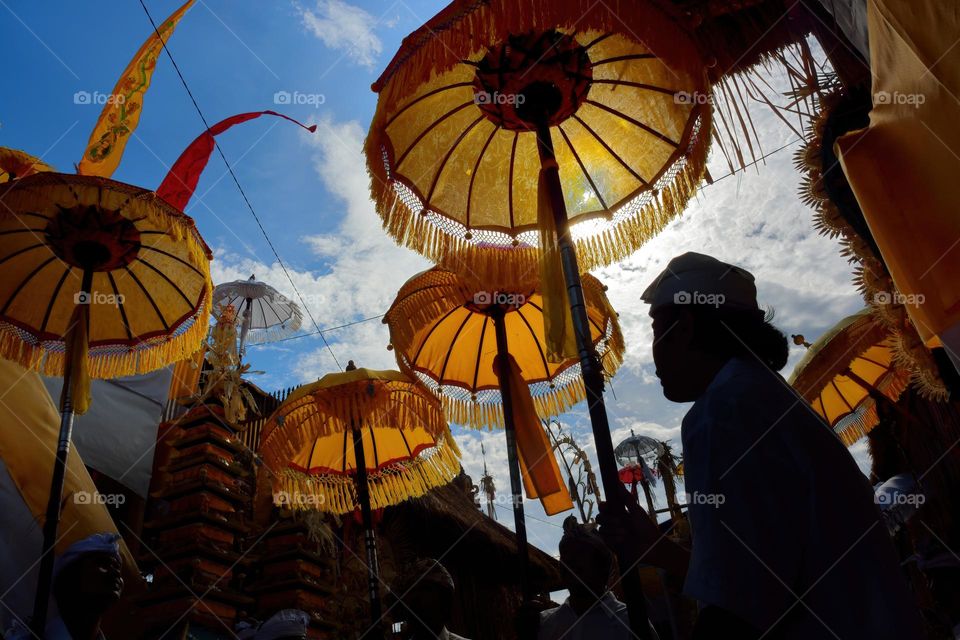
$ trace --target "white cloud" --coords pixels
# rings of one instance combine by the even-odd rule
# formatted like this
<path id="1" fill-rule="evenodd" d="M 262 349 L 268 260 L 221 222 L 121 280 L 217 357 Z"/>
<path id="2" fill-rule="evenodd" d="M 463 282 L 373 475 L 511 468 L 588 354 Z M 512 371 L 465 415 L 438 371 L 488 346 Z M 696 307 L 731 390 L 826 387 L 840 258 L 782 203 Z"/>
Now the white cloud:
<path id="1" fill-rule="evenodd" d="M 303 25 L 328 47 L 342 51 L 344 55 L 356 63 L 369 68 L 373 67 L 382 51 L 382 43 L 374 32 L 377 21 L 375 17 L 363 9 L 339 0 L 319 0 L 315 10 L 300 8 Z"/>

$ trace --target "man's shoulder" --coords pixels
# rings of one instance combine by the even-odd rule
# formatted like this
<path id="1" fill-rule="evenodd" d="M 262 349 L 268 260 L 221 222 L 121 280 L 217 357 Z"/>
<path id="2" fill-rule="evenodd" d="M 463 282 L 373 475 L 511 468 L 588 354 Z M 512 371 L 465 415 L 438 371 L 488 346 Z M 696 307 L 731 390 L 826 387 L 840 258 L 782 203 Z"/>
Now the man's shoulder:
<path id="1" fill-rule="evenodd" d="M 547 609 L 540 612 L 540 617 L 541 623 L 548 621 L 558 616 L 562 616 L 564 611 L 568 611 L 572 612 L 569 608 L 563 605 Z"/>
<path id="2" fill-rule="evenodd" d="M 730 360 L 688 414 L 690 421 L 706 421 L 718 429 L 731 428 L 744 435 L 757 436 L 751 430 L 759 429 L 765 434 L 772 425 L 785 427 L 781 432 L 789 432 L 788 425 L 802 426 L 798 435 L 803 436 L 808 428 L 825 426 L 803 399 L 795 393 L 784 378 L 761 363 L 747 359 L 735 358 Z"/>

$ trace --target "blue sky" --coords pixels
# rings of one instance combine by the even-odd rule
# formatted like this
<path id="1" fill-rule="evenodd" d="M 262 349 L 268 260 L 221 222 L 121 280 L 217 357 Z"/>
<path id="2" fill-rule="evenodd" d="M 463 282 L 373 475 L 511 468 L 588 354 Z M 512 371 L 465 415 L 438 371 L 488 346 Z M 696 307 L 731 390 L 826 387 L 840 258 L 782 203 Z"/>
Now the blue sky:
<path id="1" fill-rule="evenodd" d="M 246 2 L 199 0 L 184 18 L 169 45 L 209 124 L 239 112 L 274 109 L 319 127 L 313 136 L 283 120 L 265 118 L 236 127 L 217 139 L 320 328 L 342 325 L 384 312 L 403 281 L 430 265 L 421 257 L 396 245 L 383 233 L 369 197 L 361 145 L 376 104 L 370 85 L 406 35 L 442 7 L 442 2 Z M 784 333 L 802 333 L 812 340 L 837 321 L 863 307 L 835 241 L 815 235 L 810 212 L 796 197 L 799 176 L 790 164 L 794 143 L 758 166 L 704 188 L 681 217 L 629 259 L 595 272 L 607 285 L 627 338 L 628 356 L 607 397 L 616 442 L 631 430 L 672 441 L 679 452 L 679 423 L 687 407 L 663 400 L 651 366 L 649 319 L 638 295 L 673 255 L 694 249 L 744 266 L 756 274 L 761 303 L 774 308 Z M 74 171 L 100 108 L 74 102 L 75 92 L 109 93 L 123 68 L 152 29 L 139 2 L 35 2 L 0 0 L 0 52 L 7 62 L 0 102 L 0 145 L 25 149 L 65 172 Z M 187 210 L 217 255 L 212 267 L 216 283 L 254 274 L 294 298 L 292 289 L 221 161 L 215 153 Z M 156 189 L 178 155 L 204 128 L 168 58 L 158 64 L 138 128 L 113 178 Z M 335 369 L 331 356 L 316 336 L 248 349 L 248 361 L 263 373 L 250 379 L 267 390 L 309 381 Z M 326 334 L 339 361 L 380 368 L 393 367 L 385 328 L 378 319 Z M 467 472 L 479 480 L 481 440 L 502 498 L 499 521 L 512 528 L 503 434 L 456 430 Z M 563 515 L 547 519 L 538 503 L 526 501 L 531 542 L 555 554 Z M 766 153 L 789 143 L 797 137 L 762 106 L 752 111 Z M 562 418 L 588 450 L 594 450 L 582 405 Z M 146 4 L 157 22 L 176 9 L 180 1 L 150 0 Z M 276 92 L 311 96 L 298 104 L 274 105 Z M 728 173 L 721 158 L 711 158 L 711 174 L 717 178 Z M 868 463 L 862 442 L 854 450 L 861 467 Z M 795 347 L 786 376 L 802 353 Z M 778 87 L 779 76 L 773 71 L 769 80 Z"/>

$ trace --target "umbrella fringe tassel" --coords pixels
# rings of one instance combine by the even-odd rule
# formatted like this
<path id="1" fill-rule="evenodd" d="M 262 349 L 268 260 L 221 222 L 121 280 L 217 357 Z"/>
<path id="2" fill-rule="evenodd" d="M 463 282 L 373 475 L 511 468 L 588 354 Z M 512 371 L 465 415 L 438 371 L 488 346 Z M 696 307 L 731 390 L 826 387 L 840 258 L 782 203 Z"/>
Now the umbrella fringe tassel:
<path id="1" fill-rule="evenodd" d="M 200 347 L 207 334 L 213 283 L 207 275 L 202 301 L 196 313 L 181 324 L 187 328 L 176 335 L 160 337 L 154 344 L 148 339 L 131 348 L 120 345 L 109 347 L 90 346 L 88 356 L 88 372 L 92 379 L 107 379 L 151 372 L 177 362 L 191 358 Z M 24 340 L 24 333 L 21 329 L 0 321 L 0 356 L 47 376 L 63 377 L 66 358 L 63 341 L 58 341 L 59 350 L 53 350 L 44 342 L 32 344 Z M 92 318 L 91 325 L 96 321 Z"/>
<path id="2" fill-rule="evenodd" d="M 834 427 L 835 432 L 847 447 L 851 446 L 871 431 L 878 425 L 880 420 L 875 401 L 868 398 L 861 409 L 848 414 L 839 420 Z M 879 390 L 892 402 L 896 402 L 902 393 L 910 385 L 910 377 L 908 373 L 899 369 L 893 369 L 885 384 Z"/>
<path id="3" fill-rule="evenodd" d="M 367 142 L 368 171 L 371 177 L 371 189 L 386 232 L 397 241 L 449 269 L 459 272 L 468 264 L 471 272 L 483 274 L 486 287 L 515 288 L 536 279 L 539 273 L 539 249 L 531 246 L 505 246 L 498 250 L 465 237 L 466 229 L 451 234 L 451 226 L 456 224 L 431 212 L 403 182 L 389 174 L 388 156 L 378 135 L 371 134 Z M 580 270 L 585 272 L 626 258 L 663 229 L 672 219 L 681 214 L 689 199 L 695 194 L 704 175 L 710 139 L 711 119 L 709 110 L 703 109 L 697 126 L 688 133 L 686 145 L 673 162 L 667 164 L 651 190 L 644 191 L 618 210 L 619 221 L 609 223 L 609 228 L 597 234 L 575 240 Z"/>
<path id="4" fill-rule="evenodd" d="M 437 441 L 436 446 L 412 459 L 394 463 L 370 473 L 368 477 L 371 505 L 374 510 L 395 505 L 410 499 L 421 497 L 432 489 L 447 484 L 459 474 L 461 469 L 458 450 L 452 438 L 447 436 Z M 355 482 L 353 474 L 335 474 L 313 475 L 294 469 L 284 468 L 274 476 L 274 504 L 295 510 L 317 510 L 338 515 L 352 512 L 358 508 Z"/>

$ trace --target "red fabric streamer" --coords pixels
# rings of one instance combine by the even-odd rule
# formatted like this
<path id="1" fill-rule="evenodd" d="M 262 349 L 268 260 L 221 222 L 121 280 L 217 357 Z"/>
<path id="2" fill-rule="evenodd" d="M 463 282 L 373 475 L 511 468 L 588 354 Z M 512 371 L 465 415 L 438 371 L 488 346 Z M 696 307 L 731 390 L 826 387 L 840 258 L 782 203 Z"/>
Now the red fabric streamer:
<path id="1" fill-rule="evenodd" d="M 280 113 L 269 110 L 265 111 L 242 113 L 227 118 L 212 126 L 194 140 L 179 157 L 156 191 L 160 198 L 180 210 L 184 210 L 194 193 L 201 174 L 206 166 L 215 147 L 214 137 L 235 125 L 266 115 L 272 115 L 286 119 L 304 128 L 312 133 L 316 131 L 316 125 L 307 126 L 298 121 Z"/>

